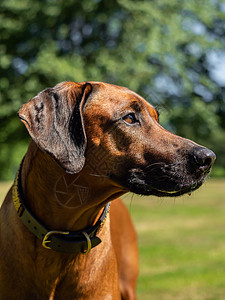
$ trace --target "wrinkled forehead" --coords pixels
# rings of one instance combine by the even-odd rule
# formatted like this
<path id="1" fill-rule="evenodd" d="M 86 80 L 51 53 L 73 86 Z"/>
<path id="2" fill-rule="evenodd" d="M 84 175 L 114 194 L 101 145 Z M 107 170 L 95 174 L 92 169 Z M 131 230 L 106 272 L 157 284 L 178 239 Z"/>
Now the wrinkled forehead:
<path id="1" fill-rule="evenodd" d="M 158 114 L 154 107 L 138 94 L 124 87 L 120 87 L 115 85 L 103 83 L 92 83 L 93 91 L 88 101 L 87 106 L 91 106 L 109 112 L 128 109 L 130 108 L 133 110 L 138 112 L 143 111 L 147 111 L 154 118 L 158 118 Z"/>

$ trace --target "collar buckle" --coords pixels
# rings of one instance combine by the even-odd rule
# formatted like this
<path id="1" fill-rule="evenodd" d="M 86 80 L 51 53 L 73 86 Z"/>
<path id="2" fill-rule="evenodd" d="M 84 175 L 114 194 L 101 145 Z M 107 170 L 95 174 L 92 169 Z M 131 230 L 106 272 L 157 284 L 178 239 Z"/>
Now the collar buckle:
<path id="1" fill-rule="evenodd" d="M 42 241 L 42 246 L 47 249 L 51 249 L 52 248 L 46 245 L 47 243 L 51 243 L 52 242 L 47 239 L 51 236 L 51 235 L 56 234 L 68 235 L 69 233 L 70 232 L 56 231 L 49 231 L 44 237 Z"/>

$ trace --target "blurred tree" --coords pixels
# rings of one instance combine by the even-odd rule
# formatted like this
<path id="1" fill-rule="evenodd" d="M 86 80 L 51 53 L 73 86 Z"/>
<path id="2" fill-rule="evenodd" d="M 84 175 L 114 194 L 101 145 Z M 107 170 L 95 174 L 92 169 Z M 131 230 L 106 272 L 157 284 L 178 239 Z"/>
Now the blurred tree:
<path id="1" fill-rule="evenodd" d="M 142 95 L 153 104 L 167 109 L 168 115 L 162 117 L 163 124 L 182 135 L 199 141 L 211 147 L 219 155 L 217 161 L 225 173 L 225 155 L 221 150 L 221 144 L 225 138 L 225 78 L 221 71 L 225 69 L 225 3 L 219 0 L 209 0 L 189 1 L 175 0 L 145 1 L 119 0 L 115 1 L 105 0 L 69 0 L 65 1 L 59 0 L 1 0 L 0 7 L 0 141 L 0 179 L 11 179 L 26 148 L 28 137 L 24 128 L 18 121 L 15 113 L 23 103 L 48 86 L 52 86 L 61 81 L 70 80 L 79 81 L 94 80 L 108 82 L 126 86 Z"/>

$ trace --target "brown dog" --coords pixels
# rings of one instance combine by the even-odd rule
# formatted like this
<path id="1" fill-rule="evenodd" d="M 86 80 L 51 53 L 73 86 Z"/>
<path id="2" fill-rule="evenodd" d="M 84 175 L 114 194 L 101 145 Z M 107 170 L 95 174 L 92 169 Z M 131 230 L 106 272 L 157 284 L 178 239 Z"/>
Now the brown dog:
<path id="1" fill-rule="evenodd" d="M 215 159 L 215 154 L 211 151 L 165 130 L 158 124 L 158 114 L 152 106 L 137 94 L 125 88 L 103 83 L 93 82 L 80 83 L 66 82 L 41 92 L 22 107 L 18 114 L 28 130 L 32 140 L 16 177 L 13 187 L 9 192 L 2 206 L 0 214 L 1 231 L 0 242 L 0 294 L 2 299 L 115 299 L 135 299 L 135 288 L 138 271 L 138 260 L 136 235 L 127 210 L 120 200 L 112 201 L 128 191 L 143 195 L 176 196 L 191 192 L 202 184 Z M 110 215 L 108 216 L 108 204 L 112 200 Z"/>

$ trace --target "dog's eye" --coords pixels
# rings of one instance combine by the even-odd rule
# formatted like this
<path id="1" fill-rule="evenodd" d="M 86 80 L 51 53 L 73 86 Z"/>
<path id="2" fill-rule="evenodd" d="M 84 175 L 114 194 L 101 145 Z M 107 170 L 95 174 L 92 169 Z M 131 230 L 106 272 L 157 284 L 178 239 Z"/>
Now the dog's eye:
<path id="1" fill-rule="evenodd" d="M 134 113 L 130 113 L 128 114 L 124 117 L 123 118 L 124 121 L 128 124 L 134 124 L 138 122 L 138 121 Z"/>

